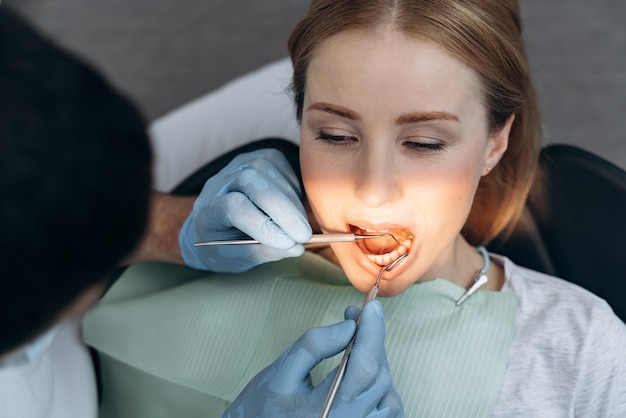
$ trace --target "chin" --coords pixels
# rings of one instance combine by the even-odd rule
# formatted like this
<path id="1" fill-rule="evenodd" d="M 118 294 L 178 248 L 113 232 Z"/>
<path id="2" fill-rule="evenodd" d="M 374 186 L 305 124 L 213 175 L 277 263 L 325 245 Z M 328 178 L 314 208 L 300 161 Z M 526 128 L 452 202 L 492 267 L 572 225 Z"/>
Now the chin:
<path id="1" fill-rule="evenodd" d="M 350 244 L 334 244 L 334 251 L 340 264 L 348 278 L 354 287 L 361 292 L 367 293 L 375 283 L 380 272 L 384 267 L 392 262 L 405 252 L 387 260 L 383 260 L 380 265 L 369 253 L 362 251 L 362 247 L 355 243 Z M 381 278 L 379 295 L 384 296 L 394 296 L 403 292 L 412 282 L 406 285 L 406 279 L 401 278 L 403 274 L 411 264 L 415 254 L 409 251 L 408 256 L 390 271 L 384 271 Z"/>

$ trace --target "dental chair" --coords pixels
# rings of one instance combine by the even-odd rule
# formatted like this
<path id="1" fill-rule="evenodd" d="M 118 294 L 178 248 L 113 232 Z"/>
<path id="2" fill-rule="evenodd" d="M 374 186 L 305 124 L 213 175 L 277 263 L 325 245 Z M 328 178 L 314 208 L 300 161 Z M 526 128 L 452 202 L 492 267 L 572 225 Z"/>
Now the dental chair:
<path id="1" fill-rule="evenodd" d="M 572 145 L 546 145 L 541 152 L 538 174 L 526 204 L 522 217 L 509 236 L 497 238 L 488 246 L 489 250 L 507 256 L 517 264 L 559 277 L 582 286 L 606 300 L 621 319 L 626 322 L 626 172 L 620 168 L 592 153 Z M 299 174 L 298 147 L 291 142 L 280 139 L 265 139 L 241 146 L 219 157 L 197 170 L 174 189 L 171 194 L 188 195 L 199 193 L 206 180 L 218 172 L 238 154 L 262 148 L 272 147 L 281 150 Z"/>
<path id="2" fill-rule="evenodd" d="M 488 247 L 492 251 L 505 255 L 518 264 L 565 279 L 587 289 L 606 300 L 621 319 L 626 322 L 626 171 L 590 152 L 574 146 L 555 144 L 543 148 L 540 155 L 539 170 L 525 208 L 523 215 L 510 236 L 494 240 Z"/>

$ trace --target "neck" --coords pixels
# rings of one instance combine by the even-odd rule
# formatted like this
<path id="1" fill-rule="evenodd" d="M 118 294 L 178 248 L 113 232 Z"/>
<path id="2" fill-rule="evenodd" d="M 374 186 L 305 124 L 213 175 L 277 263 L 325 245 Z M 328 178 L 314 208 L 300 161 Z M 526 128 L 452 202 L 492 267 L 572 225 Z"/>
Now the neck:
<path id="1" fill-rule="evenodd" d="M 471 286 L 476 275 L 484 266 L 484 260 L 482 254 L 473 246 L 468 243 L 460 234 L 447 252 L 447 257 L 441 258 L 441 264 L 433 266 L 431 270 L 432 274 L 428 274 L 424 277 L 437 278 L 442 278 L 466 289 Z M 496 291 L 500 290 L 504 282 L 504 272 L 502 268 L 495 263 L 491 263 L 486 273 L 490 281 L 481 288 L 484 290 L 492 290 Z"/>

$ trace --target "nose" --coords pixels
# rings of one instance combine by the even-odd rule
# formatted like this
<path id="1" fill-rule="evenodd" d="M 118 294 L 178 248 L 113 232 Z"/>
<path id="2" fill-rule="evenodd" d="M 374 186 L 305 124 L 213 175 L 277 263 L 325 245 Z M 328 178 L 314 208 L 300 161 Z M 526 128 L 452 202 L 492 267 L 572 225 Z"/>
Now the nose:
<path id="1" fill-rule="evenodd" d="M 393 156 L 382 150 L 377 151 L 370 149 L 364 151 L 361 159 L 357 168 L 357 172 L 355 188 L 355 195 L 359 199 L 368 207 L 377 208 L 382 206 L 397 199 L 401 196 L 401 189 L 399 184 L 396 170 L 394 170 Z"/>

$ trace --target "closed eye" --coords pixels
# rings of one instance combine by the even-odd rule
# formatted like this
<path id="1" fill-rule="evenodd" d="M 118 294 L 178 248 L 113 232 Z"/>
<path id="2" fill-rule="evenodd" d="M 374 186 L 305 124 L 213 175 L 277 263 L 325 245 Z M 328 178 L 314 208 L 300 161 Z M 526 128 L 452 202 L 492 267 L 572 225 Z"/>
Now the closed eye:
<path id="1" fill-rule="evenodd" d="M 358 141 L 358 140 L 355 136 L 347 135 L 341 135 L 331 134 L 326 132 L 320 131 L 316 139 L 330 142 L 331 143 L 341 144 L 345 144 Z"/>
<path id="2" fill-rule="evenodd" d="M 413 152 L 420 154 L 424 154 L 437 153 L 445 151 L 446 149 L 445 145 L 441 143 L 416 142 L 415 142 L 409 141 L 403 143 L 408 148 Z"/>

